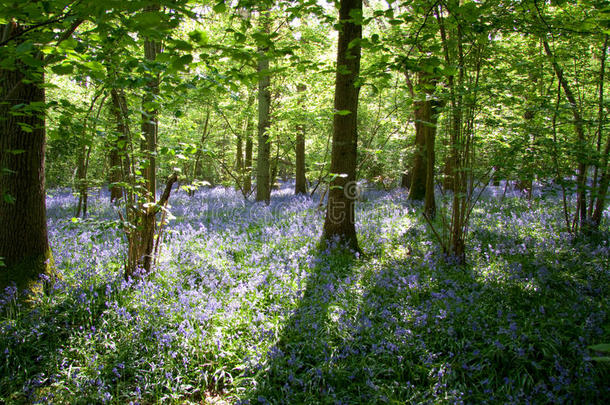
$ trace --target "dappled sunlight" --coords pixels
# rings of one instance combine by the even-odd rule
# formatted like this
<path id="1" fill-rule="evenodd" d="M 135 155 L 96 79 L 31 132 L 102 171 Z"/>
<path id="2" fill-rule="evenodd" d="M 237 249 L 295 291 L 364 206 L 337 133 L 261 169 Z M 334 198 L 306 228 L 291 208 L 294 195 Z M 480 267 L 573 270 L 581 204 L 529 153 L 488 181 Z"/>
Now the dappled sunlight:
<path id="1" fill-rule="evenodd" d="M 291 195 L 290 186 L 273 193 L 270 205 L 248 202 L 226 188 L 200 189 L 192 195 L 176 192 L 156 268 L 151 276 L 126 283 L 122 277 L 124 242 L 113 222 L 116 215 L 106 193 L 92 194 L 90 217 L 72 221 L 73 196 L 66 192 L 53 192 L 49 198 L 50 237 L 62 279 L 41 304 L 41 312 L 22 317 L 12 308 L 2 322 L 2 341 L 7 350 L 7 364 L 39 371 L 17 374 L 30 399 L 49 397 L 69 401 L 72 391 L 93 401 L 107 397 L 146 400 L 170 393 L 180 398 L 198 398 L 211 392 L 231 403 L 331 401 L 339 403 L 420 402 L 505 402 L 590 400 L 604 392 L 598 370 L 590 363 L 586 347 L 606 336 L 610 249 L 607 240 L 580 242 L 561 235 L 561 218 L 554 199 L 530 203 L 506 198 L 510 212 L 492 200 L 482 200 L 472 219 L 467 265 L 458 268 L 448 264 L 415 207 L 404 202 L 404 193 L 365 190 L 357 207 L 357 225 L 364 258 L 317 250 L 324 215 L 317 207 L 319 199 Z M 54 337 L 47 352 L 24 352 L 24 342 L 30 347 L 40 344 L 44 336 L 30 331 L 44 331 Z M 71 391 L 55 390 L 57 380 Z M 66 331 L 60 336 L 51 331 L 59 326 Z M 60 365 L 48 376 L 50 364 Z"/>

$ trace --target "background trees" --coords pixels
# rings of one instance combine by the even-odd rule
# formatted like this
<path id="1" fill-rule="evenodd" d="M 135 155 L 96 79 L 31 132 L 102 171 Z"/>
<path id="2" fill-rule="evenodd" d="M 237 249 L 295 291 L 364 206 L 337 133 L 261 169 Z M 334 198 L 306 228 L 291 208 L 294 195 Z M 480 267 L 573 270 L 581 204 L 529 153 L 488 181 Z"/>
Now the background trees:
<path id="1" fill-rule="evenodd" d="M 340 11 L 329 5 L 307 2 L 230 3 L 196 4 L 184 1 L 134 2 L 56 2 L 25 2 L 4 9 L 1 16 L 2 88 L 1 207 L 4 229 L 0 234 L 0 254 L 6 264 L 17 263 L 27 250 L 42 263 L 49 257 L 45 240 L 43 154 L 46 133 L 48 137 L 46 181 L 53 186 L 72 186 L 82 204 L 76 214 L 86 215 L 89 190 L 107 185 L 121 210 L 127 235 L 140 227 L 155 230 L 159 220 L 155 214 L 146 227 L 138 218 L 147 206 L 159 211 L 157 182 L 177 172 L 181 186 L 191 189 L 208 184 L 234 186 L 250 199 L 256 183 L 255 200 L 269 201 L 271 189 L 278 179 L 296 178 L 295 193 L 328 192 L 331 211 L 347 184 L 361 179 L 382 188 L 395 187 L 406 172 L 411 176 L 409 199 L 424 202 L 424 210 L 448 255 L 464 257 L 469 217 L 480 189 L 490 178 L 526 190 L 530 199 L 536 180 L 560 188 L 565 196 L 564 213 L 568 232 L 599 227 L 606 204 L 610 142 L 607 129 L 608 99 L 607 91 L 608 9 L 595 2 L 550 4 L 493 0 L 483 2 L 410 0 L 402 2 L 371 2 L 362 10 L 341 17 L 362 28 L 362 37 L 338 38 L 333 27 Z M 324 238 L 340 233 L 356 248 L 352 195 L 341 218 L 353 218 L 339 233 L 328 220 Z M 358 49 L 362 49 L 361 72 L 334 95 L 334 80 L 356 71 Z M 15 254 L 14 234 L 22 231 L 18 223 L 33 223 L 19 238 L 37 245 Z M 351 56 L 335 61 L 337 39 L 346 41 L 338 51 Z M 45 269 L 37 265 L 29 279 Z"/>

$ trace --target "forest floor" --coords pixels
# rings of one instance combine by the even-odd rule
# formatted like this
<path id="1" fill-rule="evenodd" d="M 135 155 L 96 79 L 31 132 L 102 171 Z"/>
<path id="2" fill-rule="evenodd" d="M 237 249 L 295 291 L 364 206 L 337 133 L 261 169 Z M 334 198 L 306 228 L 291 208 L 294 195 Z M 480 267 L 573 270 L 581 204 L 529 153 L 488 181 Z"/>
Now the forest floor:
<path id="1" fill-rule="evenodd" d="M 512 194 L 501 199 L 502 189 L 490 188 L 474 209 L 467 245 L 467 265 L 448 264 L 416 206 L 408 205 L 403 191 L 364 191 L 357 208 L 357 226 L 363 257 L 318 250 L 323 217 L 318 198 L 294 197 L 289 186 L 273 192 L 271 206 L 246 202 L 232 190 L 221 188 L 200 190 L 192 197 L 181 191 L 170 197 L 172 215 L 154 274 L 126 283 L 122 275 L 125 247 L 116 212 L 105 193 L 92 197 L 88 219 L 72 219 L 76 200 L 68 191 L 51 191 L 47 200 L 50 239 L 61 280 L 33 306 L 25 306 L 7 290 L 0 303 L 0 402 L 13 403 L 288 403 L 332 404 L 411 403 L 606 403 L 610 402 L 609 363 L 595 361 L 590 345 L 610 342 L 610 232 L 607 214 L 601 233 L 585 238 L 565 233 L 560 199 L 550 194 L 537 195 L 530 201 Z"/>

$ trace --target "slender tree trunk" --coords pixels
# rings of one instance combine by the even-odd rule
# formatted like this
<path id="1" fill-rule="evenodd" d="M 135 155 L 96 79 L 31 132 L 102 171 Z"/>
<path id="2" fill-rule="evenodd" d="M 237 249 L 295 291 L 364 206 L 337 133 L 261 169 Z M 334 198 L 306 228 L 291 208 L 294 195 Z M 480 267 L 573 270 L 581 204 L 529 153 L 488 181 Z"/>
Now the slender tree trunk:
<path id="1" fill-rule="evenodd" d="M 430 218 L 434 218 L 436 213 L 435 186 L 435 150 L 436 130 L 438 113 L 437 108 L 437 103 L 434 101 L 427 101 L 430 105 L 430 114 L 429 123 L 426 127 L 426 134 L 425 138 L 426 146 L 426 185 L 425 190 L 424 213 Z"/>
<path id="2" fill-rule="evenodd" d="M 270 187 L 274 190 L 278 188 L 277 181 L 277 176 L 279 168 L 279 164 L 280 146 L 279 140 L 280 139 L 276 140 L 276 154 L 273 160 L 270 177 Z"/>
<path id="3" fill-rule="evenodd" d="M 256 201 L 264 201 L 269 203 L 270 199 L 270 145 L 268 131 L 270 125 L 269 116 L 271 96 L 269 88 L 270 84 L 268 48 L 259 48 L 259 55 L 257 71 L 259 75 L 258 84 L 258 146 L 257 169 L 256 184 L 257 182 Z M 262 30 L 267 34 L 269 30 L 268 14 L 265 12 L 260 15 L 261 20 Z"/>
<path id="4" fill-rule="evenodd" d="M 111 91 L 111 111 L 114 116 L 116 121 L 117 131 L 116 137 L 113 136 L 110 145 L 109 156 L 108 154 L 110 168 L 109 173 L 109 179 L 110 201 L 113 202 L 117 201 L 123 197 L 123 191 L 119 183 L 124 180 L 123 175 L 122 159 L 120 155 L 124 154 L 127 142 L 127 134 L 122 109 L 120 95 L 114 87 Z"/>
<path id="5" fill-rule="evenodd" d="M 92 147 L 86 145 L 81 148 L 78 159 L 76 184 L 79 192 L 79 200 L 75 217 L 79 217 L 82 213 L 83 218 L 87 216 L 88 196 L 88 183 L 87 179 L 88 163 Z"/>
<path id="6" fill-rule="evenodd" d="M 235 171 L 240 175 L 243 171 L 243 164 L 244 166 L 243 159 L 243 141 L 242 134 L 238 133 L 236 137 L 236 148 L 235 167 Z"/>
<path id="7" fill-rule="evenodd" d="M 158 76 L 150 74 L 147 78 L 147 88 L 142 100 L 143 107 L 142 120 L 142 130 L 143 138 L 140 148 L 146 160 L 142 172 L 145 179 L 148 198 L 149 202 L 154 202 L 156 198 L 156 155 L 158 128 L 158 112 L 155 103 L 155 97 L 159 92 L 159 83 Z M 152 62 L 155 60 L 156 56 L 161 50 L 160 44 L 152 40 L 147 39 L 144 44 L 145 60 Z"/>
<path id="8" fill-rule="evenodd" d="M 201 174 L 201 162 L 203 155 L 202 151 L 206 141 L 210 128 L 209 122 L 210 116 L 210 110 L 209 106 L 206 110 L 206 115 L 205 115 L 203 131 L 202 132 L 195 156 L 195 161 L 191 178 L 190 183 L 194 182 Z"/>
<path id="9" fill-rule="evenodd" d="M 118 183 L 130 180 L 132 175 L 131 164 L 128 152 L 128 146 L 130 143 L 128 117 L 127 101 L 124 93 L 113 88 L 110 93 L 112 102 L 111 107 L 111 111 L 115 118 L 117 135 L 113 140 L 110 151 L 110 162 L 111 166 L 110 173 L 110 183 L 111 201 L 117 201 L 125 196 L 125 191 Z"/>
<path id="10" fill-rule="evenodd" d="M 578 149 L 576 152 L 576 156 L 578 164 L 577 183 L 577 212 L 576 216 L 579 220 L 581 228 L 586 225 L 586 169 L 587 169 L 585 152 L 586 144 L 585 132 L 583 126 L 583 121 L 576 100 L 568 83 L 565 79 L 562 68 L 559 66 L 547 41 L 543 39 L 543 45 L 547 55 L 550 60 L 557 77 L 562 87 L 570 105 L 574 120 L 574 125 L 578 142 Z"/>
<path id="11" fill-rule="evenodd" d="M 153 253 L 156 224 L 156 154 L 158 123 L 158 115 L 155 98 L 159 91 L 159 80 L 156 74 L 147 74 L 147 84 L 142 101 L 142 130 L 143 138 L 140 145 L 140 149 L 145 160 L 141 170 L 144 178 L 145 186 L 145 204 L 139 204 L 135 220 L 135 229 L 131 231 L 128 242 L 128 264 L 125 275 L 126 279 L 132 277 L 136 268 L 140 268 L 144 273 L 150 273 L 153 261 Z M 146 61 L 153 62 L 161 49 L 160 44 L 153 40 L 145 39 L 144 46 L 144 53 Z M 150 6 L 145 9 L 146 13 L 158 10 L 158 6 Z"/>
<path id="12" fill-rule="evenodd" d="M 334 103 L 335 114 L 333 120 L 333 136 L 330 172 L 335 176 L 330 183 L 327 209 L 323 231 L 322 240 L 323 244 L 328 244 L 337 239 L 355 251 L 359 251 L 355 225 L 355 203 L 357 196 L 356 178 L 357 158 L 357 117 L 358 99 L 360 87 L 358 83 L 360 68 L 360 62 L 361 50 L 359 41 L 362 37 L 362 27 L 360 22 L 354 22 L 351 16 L 362 17 L 362 0 L 340 0 L 339 27 L 336 80 Z"/>
<path id="13" fill-rule="evenodd" d="M 304 122 L 302 122 L 296 126 L 296 146 L 295 150 L 296 158 L 295 194 L 307 194 L 305 159 L 305 127 Z M 307 87 L 303 84 L 298 85 L 297 90 L 301 95 L 301 101 L 304 107 L 303 97 Z"/>
<path id="14" fill-rule="evenodd" d="M 604 153 L 596 159 L 593 182 L 594 192 L 592 195 L 589 210 L 589 215 L 591 218 L 591 225 L 593 229 L 598 230 L 605 204 L 605 199 L 608 186 L 608 159 L 610 151 L 610 137 L 608 137 Z M 597 153 L 601 154 L 601 147 L 604 124 L 604 88 L 605 66 L 609 36 L 605 34 L 604 41 L 600 59 L 599 89 L 598 116 L 598 123 L 596 149 Z M 601 175 L 598 183 L 598 176 L 601 167 Z"/>
<path id="15" fill-rule="evenodd" d="M 0 267 L 0 290 L 14 282 L 19 289 L 25 288 L 38 289 L 39 274 L 52 275 L 52 257 L 47 236 L 44 169 L 45 159 L 45 97 L 43 69 L 16 62 L 15 69 L 0 69 L 0 150 L 0 255 L 6 267 Z M 11 23 L 0 26 L 0 32 L 16 35 L 24 29 L 17 24 Z M 35 58 L 42 61 L 41 55 L 36 53 Z"/>

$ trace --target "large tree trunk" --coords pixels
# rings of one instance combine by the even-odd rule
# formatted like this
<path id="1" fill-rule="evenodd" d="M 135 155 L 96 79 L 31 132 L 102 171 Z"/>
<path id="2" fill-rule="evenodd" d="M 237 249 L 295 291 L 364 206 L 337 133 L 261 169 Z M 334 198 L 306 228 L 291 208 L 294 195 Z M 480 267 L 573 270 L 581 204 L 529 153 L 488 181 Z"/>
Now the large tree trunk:
<path id="1" fill-rule="evenodd" d="M 357 112 L 359 91 L 360 87 L 358 83 L 361 51 L 359 40 L 362 36 L 362 26 L 351 21 L 352 15 L 361 16 L 362 10 L 362 0 L 341 0 L 339 15 L 339 31 L 337 61 L 336 82 L 334 104 L 335 113 L 333 121 L 333 136 L 330 172 L 336 177 L 330 182 L 328 202 L 322 238 L 323 245 L 330 243 L 336 238 L 353 250 L 359 251 L 355 225 L 355 203 L 357 196 L 356 178 L 357 158 Z"/>
<path id="2" fill-rule="evenodd" d="M 269 58 L 267 54 L 268 48 L 259 49 L 258 71 L 259 76 L 258 81 L 258 148 L 256 184 L 257 182 L 256 201 L 264 201 L 269 203 L 270 199 L 270 147 L 268 129 L 270 124 L 269 119 L 270 103 L 271 97 L 269 88 L 270 84 L 269 65 Z M 263 31 L 268 34 L 269 28 L 268 15 L 265 13 L 261 13 L 261 22 Z"/>
<path id="3" fill-rule="evenodd" d="M 44 108 L 45 98 L 43 69 L 19 63 L 14 69 L 0 69 L 0 256 L 6 267 L 0 267 L 0 290 L 14 282 L 18 288 L 36 288 L 40 273 L 51 275 L 52 257 L 48 242 L 46 219 L 44 161 L 45 153 L 45 131 Z M 24 29 L 16 24 L 0 25 L 0 32 L 16 35 Z M 35 55 L 38 61 L 42 59 L 40 55 Z"/>
<path id="4" fill-rule="evenodd" d="M 305 159 L 305 124 L 302 122 L 296 126 L 296 146 L 295 150 L 296 158 L 295 194 L 307 194 Z M 298 92 L 303 94 L 307 87 L 303 84 L 299 84 L 297 88 Z"/>

